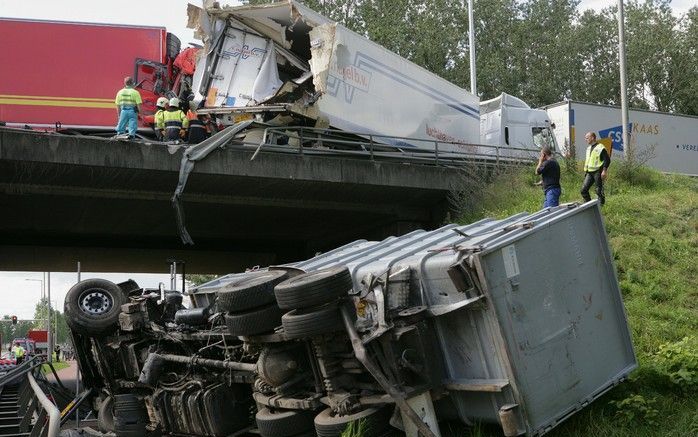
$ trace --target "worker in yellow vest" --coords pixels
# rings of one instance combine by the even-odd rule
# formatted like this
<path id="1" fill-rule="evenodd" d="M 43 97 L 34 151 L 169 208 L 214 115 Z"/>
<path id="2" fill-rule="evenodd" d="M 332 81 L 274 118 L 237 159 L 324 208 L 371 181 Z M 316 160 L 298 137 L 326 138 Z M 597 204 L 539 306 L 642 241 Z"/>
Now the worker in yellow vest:
<path id="1" fill-rule="evenodd" d="M 23 361 L 24 359 L 25 351 L 23 347 L 19 344 L 15 344 L 12 351 L 13 351 L 16 361 L 16 365 L 20 365 Z"/>
<path id="2" fill-rule="evenodd" d="M 168 107 L 169 103 L 168 99 L 165 97 L 161 97 L 157 99 L 156 105 L 157 109 L 154 115 L 154 121 L 156 137 L 159 141 L 163 141 L 164 139 L 162 130 L 157 127 L 160 125 L 164 126 L 164 114 Z"/>
<path id="3" fill-rule="evenodd" d="M 123 134 L 128 130 L 129 139 L 134 139 L 137 132 L 138 122 L 138 115 L 142 102 L 140 93 L 134 89 L 135 84 L 133 78 L 127 76 L 124 80 L 124 88 L 117 93 L 115 100 L 115 104 L 117 108 L 118 123 L 116 127 L 117 136 Z"/>
<path id="4" fill-rule="evenodd" d="M 162 131 L 163 135 L 165 141 L 174 141 L 179 142 L 180 138 L 183 138 L 189 125 L 189 121 L 183 111 L 179 107 L 180 102 L 178 98 L 171 98 L 169 102 L 169 107 L 157 121 L 156 128 Z"/>
<path id="5" fill-rule="evenodd" d="M 585 202 L 591 201 L 591 197 L 589 191 L 592 185 L 596 184 L 596 192 L 598 199 L 602 205 L 606 202 L 603 187 L 603 182 L 607 176 L 608 167 L 610 166 L 610 156 L 604 145 L 598 141 L 595 132 L 586 132 L 585 139 L 588 145 L 586 152 L 586 157 L 584 165 L 585 176 L 581 192 L 581 194 Z"/>

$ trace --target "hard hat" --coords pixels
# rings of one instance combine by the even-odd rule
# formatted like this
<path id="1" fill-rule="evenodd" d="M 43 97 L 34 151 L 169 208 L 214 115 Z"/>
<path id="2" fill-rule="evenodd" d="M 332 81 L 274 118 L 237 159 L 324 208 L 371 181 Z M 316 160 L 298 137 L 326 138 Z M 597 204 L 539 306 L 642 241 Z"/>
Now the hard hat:
<path id="1" fill-rule="evenodd" d="M 179 99 L 175 97 L 174 97 L 169 100 L 169 105 L 173 107 L 178 107 L 180 103 Z"/>
<path id="2" fill-rule="evenodd" d="M 157 101 L 156 105 L 160 107 L 165 107 L 168 103 L 168 99 L 165 97 L 161 97 L 157 99 Z"/>

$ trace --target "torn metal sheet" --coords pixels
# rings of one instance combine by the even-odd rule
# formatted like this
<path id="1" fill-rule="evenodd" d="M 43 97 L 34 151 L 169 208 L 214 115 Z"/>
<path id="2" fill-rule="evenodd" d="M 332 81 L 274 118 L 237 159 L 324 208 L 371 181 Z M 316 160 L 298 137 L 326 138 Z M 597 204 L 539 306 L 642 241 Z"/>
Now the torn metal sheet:
<path id="1" fill-rule="evenodd" d="M 237 133 L 246 128 L 253 122 L 249 121 L 244 121 L 228 127 L 200 143 L 196 145 L 191 146 L 184 151 L 181 164 L 178 183 L 171 201 L 176 213 L 177 224 L 180 237 L 183 244 L 193 245 L 194 243 L 186 228 L 184 211 L 182 206 L 180 200 L 188 179 L 189 175 L 193 170 L 196 162 L 204 159 L 214 150 L 227 144 Z"/>
<path id="2" fill-rule="evenodd" d="M 201 96 L 206 96 L 206 108 L 235 108 L 272 103 L 287 103 L 289 114 L 294 116 L 298 125 L 325 125 L 361 136 L 381 136 L 377 141 L 404 148 L 434 150 L 434 142 L 473 144 L 479 143 L 479 98 L 360 35 L 294 1 L 270 4 L 207 9 L 210 19 L 227 27 L 224 32 L 212 31 L 212 46 L 204 68 L 211 74 L 200 83 Z M 256 96 L 252 84 L 265 81 L 274 65 L 281 83 L 275 95 Z M 461 151 L 461 144 L 442 144 L 440 152 Z M 274 50 L 278 55 L 275 64 L 269 57 Z M 401 103 L 396 104 L 397 95 Z"/>

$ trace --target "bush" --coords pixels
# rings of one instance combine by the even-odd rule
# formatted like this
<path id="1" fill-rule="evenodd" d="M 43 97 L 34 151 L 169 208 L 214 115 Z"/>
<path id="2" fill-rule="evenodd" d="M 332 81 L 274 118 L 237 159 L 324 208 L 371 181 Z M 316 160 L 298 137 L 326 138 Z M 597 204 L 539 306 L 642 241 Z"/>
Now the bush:
<path id="1" fill-rule="evenodd" d="M 680 341 L 672 343 L 667 343 L 660 345 L 658 351 L 654 356 L 654 363 L 659 374 L 667 378 L 670 383 L 680 387 L 683 392 L 698 390 L 698 338 L 694 337 L 685 337 Z"/>
<path id="2" fill-rule="evenodd" d="M 627 424 L 631 422 L 638 421 L 651 425 L 656 425 L 659 414 L 658 410 L 653 407 L 657 400 L 653 398 L 648 399 L 640 395 L 635 394 L 627 397 L 620 401 L 611 401 L 610 404 L 616 408 L 616 417 L 621 421 Z"/>

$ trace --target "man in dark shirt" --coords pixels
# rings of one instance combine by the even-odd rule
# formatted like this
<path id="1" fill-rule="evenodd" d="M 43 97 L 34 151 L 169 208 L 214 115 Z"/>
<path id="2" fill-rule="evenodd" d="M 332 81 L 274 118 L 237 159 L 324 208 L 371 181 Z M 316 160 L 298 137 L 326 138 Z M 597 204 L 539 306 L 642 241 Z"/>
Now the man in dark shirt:
<path id="1" fill-rule="evenodd" d="M 607 176 L 607 170 L 610 164 L 610 157 L 604 145 L 598 142 L 594 132 L 586 132 L 585 139 L 588 145 L 586 152 L 585 164 L 584 165 L 585 177 L 581 191 L 581 194 L 585 202 L 591 201 L 591 197 L 588 192 L 592 185 L 596 184 L 596 193 L 601 205 L 605 204 L 605 196 L 603 188 L 603 182 Z"/>
<path id="2" fill-rule="evenodd" d="M 560 179 L 560 166 L 553 158 L 551 148 L 545 145 L 542 149 L 536 169 L 536 174 L 542 175 L 542 185 L 544 192 L 545 198 L 543 206 L 545 208 L 558 206 L 561 192 Z"/>

